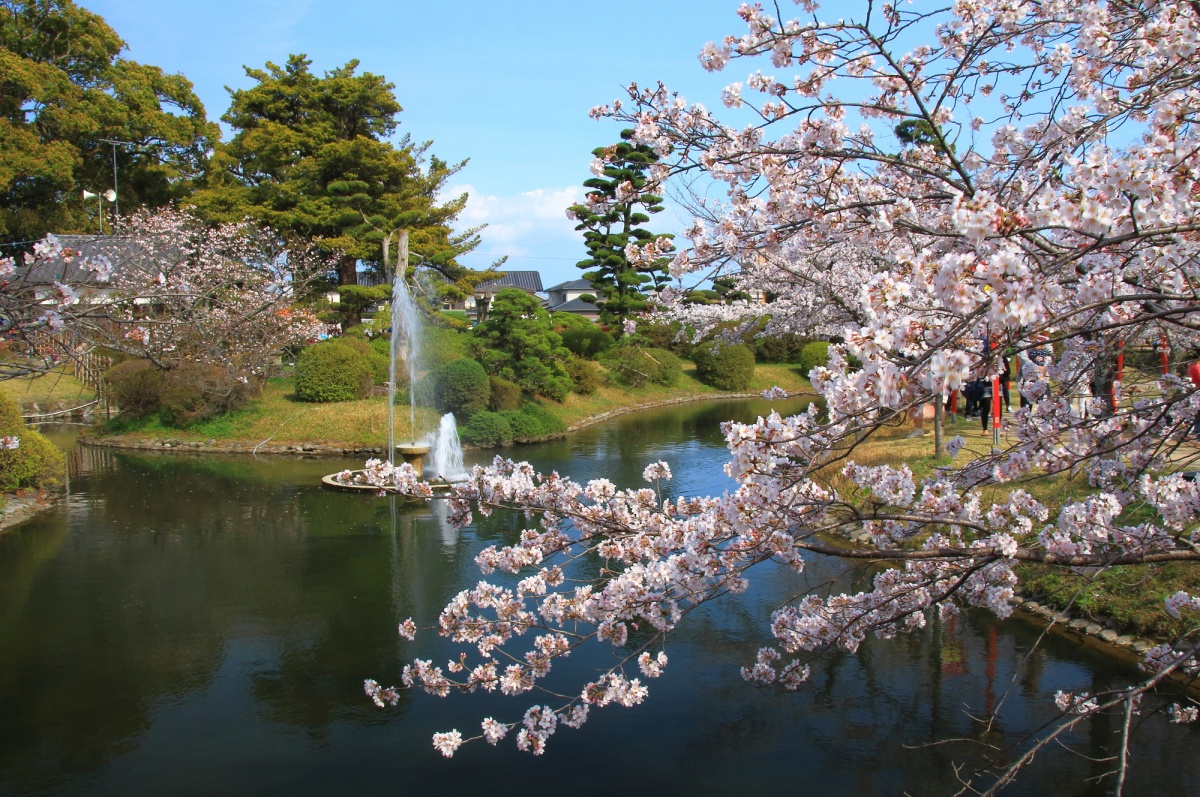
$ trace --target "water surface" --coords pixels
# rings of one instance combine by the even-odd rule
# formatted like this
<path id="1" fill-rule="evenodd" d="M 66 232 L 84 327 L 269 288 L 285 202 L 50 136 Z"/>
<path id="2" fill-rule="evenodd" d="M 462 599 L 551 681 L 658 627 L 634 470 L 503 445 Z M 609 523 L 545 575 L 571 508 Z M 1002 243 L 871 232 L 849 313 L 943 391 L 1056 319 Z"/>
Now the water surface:
<path id="1" fill-rule="evenodd" d="M 362 695 L 363 678 L 396 683 L 401 665 L 416 656 L 444 662 L 452 650 L 432 635 L 400 641 L 394 627 L 408 615 L 429 624 L 450 595 L 480 579 L 471 559 L 482 546 L 514 540 L 524 521 L 501 514 L 457 533 L 440 520 L 436 507 L 400 508 L 390 500 L 320 489 L 319 476 L 361 463 L 325 459 L 207 457 L 83 449 L 72 452 L 71 496 L 64 506 L 0 536 L 0 795 L 456 795 L 610 795 L 616 790 L 666 794 L 781 793 L 840 795 L 952 794 L 957 790 L 956 764 L 979 765 L 986 745 L 1013 745 L 1054 715 L 1054 691 L 1111 689 L 1137 675 L 1123 664 L 1064 638 L 1041 640 L 1036 626 L 973 615 L 902 640 L 866 643 L 857 656 L 833 655 L 814 668 L 813 683 L 794 695 L 749 686 L 737 674 L 765 639 L 768 613 L 788 596 L 841 574 L 836 563 L 815 561 L 803 578 L 777 567 L 755 574 L 750 592 L 696 613 L 666 648 L 672 662 L 641 708 L 597 710 L 581 731 L 560 730 L 541 759 L 517 751 L 509 739 L 496 749 L 473 743 L 448 761 L 432 750 L 431 733 L 457 727 L 469 736 L 485 715 L 513 721 L 534 701 L 481 695 L 444 699 L 411 693 L 395 709 L 378 710 Z M 556 441 L 511 452 L 580 480 L 605 476 L 623 486 L 637 486 L 644 465 L 663 458 L 672 466 L 674 494 L 705 494 L 726 490 L 719 422 L 767 412 L 765 401 L 684 405 L 625 416 Z M 1128 794 L 1189 795 L 1200 789 L 1194 729 L 1169 728 L 1156 717 L 1143 723 L 1133 751 L 1135 767 Z M 1107 770 L 1114 751 L 1110 722 L 1102 718 L 1071 737 L 1072 749 L 1048 749 L 1009 794 L 1106 794 L 1089 779 Z M 573 689 L 610 655 L 599 648 L 589 656 L 575 656 L 559 684 Z"/>

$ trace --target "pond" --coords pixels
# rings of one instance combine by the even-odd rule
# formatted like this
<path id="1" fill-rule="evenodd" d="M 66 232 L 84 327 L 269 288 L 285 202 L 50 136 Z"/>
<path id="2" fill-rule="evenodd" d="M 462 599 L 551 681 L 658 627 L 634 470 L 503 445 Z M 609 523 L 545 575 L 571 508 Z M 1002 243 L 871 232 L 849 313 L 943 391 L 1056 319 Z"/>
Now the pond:
<path id="1" fill-rule="evenodd" d="M 765 640 L 768 614 L 783 598 L 840 576 L 840 563 L 817 558 L 803 577 L 777 567 L 754 574 L 749 592 L 694 613 L 667 646 L 670 664 L 641 707 L 600 709 L 580 731 L 559 730 L 540 759 L 517 751 L 510 736 L 497 749 L 475 742 L 447 761 L 431 747 L 431 733 L 457 728 L 473 736 L 483 716 L 517 720 L 534 698 L 405 696 L 395 709 L 377 710 L 361 691 L 364 677 L 396 684 L 402 664 L 417 656 L 444 663 L 452 649 L 431 633 L 406 643 L 394 631 L 408 615 L 427 625 L 450 596 L 480 579 L 472 558 L 483 546 L 514 540 L 523 521 L 500 514 L 458 532 L 445 525 L 440 507 L 400 508 L 391 499 L 323 490 L 319 476 L 361 463 L 335 460 L 224 458 L 71 448 L 71 497 L 59 508 L 0 536 L 0 795 L 459 795 L 611 795 L 615 789 L 667 795 L 774 792 L 838 795 L 953 794 L 958 788 L 955 764 L 981 765 L 988 745 L 1014 745 L 1056 715 L 1052 697 L 1057 689 L 1098 691 L 1136 679 L 1135 669 L 1087 646 L 1020 621 L 998 622 L 977 613 L 897 641 L 868 641 L 856 656 L 834 655 L 815 665 L 812 683 L 792 695 L 743 683 L 738 671 Z M 638 486 L 646 463 L 665 459 L 675 473 L 672 494 L 712 494 L 728 489 L 719 421 L 766 413 L 763 400 L 684 405 L 625 416 L 550 443 L 512 450 L 516 455 L 579 480 L 605 476 L 622 486 Z M 1106 794 L 1089 779 L 1108 770 L 1115 752 L 1110 723 L 1101 718 L 1070 737 L 1072 748 L 1048 748 L 1007 794 Z M 1140 725 L 1128 794 L 1193 795 L 1200 780 L 1196 729 L 1171 727 L 1155 716 Z M 563 688 L 613 659 L 598 647 L 592 655 L 572 657 Z M 988 726 L 977 720 L 994 708 L 1000 719 Z"/>

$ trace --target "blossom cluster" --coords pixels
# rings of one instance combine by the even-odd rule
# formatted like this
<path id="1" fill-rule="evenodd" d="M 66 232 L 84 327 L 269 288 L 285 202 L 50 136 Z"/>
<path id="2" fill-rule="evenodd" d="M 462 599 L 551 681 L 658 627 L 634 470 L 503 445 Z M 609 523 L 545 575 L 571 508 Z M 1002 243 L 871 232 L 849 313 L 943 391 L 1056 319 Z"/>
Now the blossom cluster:
<path id="1" fill-rule="evenodd" d="M 473 648 L 483 667 L 414 665 L 405 682 L 438 694 L 492 687 L 513 694 L 535 691 L 556 662 L 584 643 L 617 649 L 617 664 L 556 707 L 538 706 L 519 723 L 518 746 L 536 753 L 578 707 L 639 703 L 647 689 L 631 672 L 658 673 L 653 656 L 692 607 L 746 588 L 756 566 L 772 560 L 801 572 L 812 553 L 889 563 L 859 593 L 798 596 L 772 613 L 769 642 L 742 671 L 751 682 L 795 688 L 805 682 L 812 658 L 834 648 L 854 652 L 866 637 L 906 634 L 970 605 L 1009 615 L 1022 561 L 1074 568 L 1200 559 L 1194 536 L 1200 501 L 1195 482 L 1180 474 L 1196 458 L 1184 444 L 1200 414 L 1200 391 L 1174 374 L 1131 374 L 1133 351 L 1164 351 L 1177 360 L 1200 347 L 1194 320 L 1200 305 L 1200 83 L 1200 13 L 1194 4 L 964 0 L 938 12 L 888 5 L 867 20 L 778 20 L 757 4 L 740 7 L 745 33 L 704 47 L 700 64 L 715 72 L 760 56 L 772 65 L 727 88 L 724 103 L 758 115 L 757 124 L 732 126 L 660 85 L 629 88 L 628 97 L 593 112 L 634 127 L 634 140 L 659 152 L 655 181 L 677 176 L 724 191 L 719 202 L 697 197 L 698 214 L 672 261 L 673 275 L 732 276 L 737 291 L 771 301 L 766 333 L 840 336 L 809 377 L 822 402 L 793 417 L 769 416 L 725 427 L 733 489 L 721 496 L 664 499 L 653 489 L 622 489 L 601 477 L 584 484 L 500 459 L 456 488 L 450 519 L 461 526 L 498 508 L 524 511 L 531 524 L 512 545 L 487 547 L 476 560 L 485 577 L 495 571 L 521 576 L 518 587 L 482 583 L 455 596 L 439 618 L 438 633 Z M 971 380 L 997 377 L 1008 357 L 1032 363 L 1013 378 L 1028 406 L 1010 415 L 998 449 L 953 440 L 954 463 L 919 479 L 907 465 L 860 465 L 857 450 L 927 403 L 941 401 Z M 717 327 L 742 335 L 765 311 L 756 300 L 695 307 L 664 290 L 661 311 L 683 319 L 700 335 Z M 1035 499 L 1027 484 L 1070 476 L 1087 487 L 1055 508 Z M 1064 693 L 1057 698 L 1068 724 L 1113 702 Z M 1157 651 L 1146 660 L 1151 673 L 1192 666 L 1191 655 Z M 1188 616 L 1200 603 L 1184 593 L 1168 599 L 1166 610 Z M 848 549 L 829 540 L 864 533 L 871 546 Z M 600 574 L 576 579 L 582 558 L 603 561 Z M 484 736 L 494 744 L 504 733 L 485 721 Z M 670 475 L 654 464 L 643 475 L 652 482 Z"/>

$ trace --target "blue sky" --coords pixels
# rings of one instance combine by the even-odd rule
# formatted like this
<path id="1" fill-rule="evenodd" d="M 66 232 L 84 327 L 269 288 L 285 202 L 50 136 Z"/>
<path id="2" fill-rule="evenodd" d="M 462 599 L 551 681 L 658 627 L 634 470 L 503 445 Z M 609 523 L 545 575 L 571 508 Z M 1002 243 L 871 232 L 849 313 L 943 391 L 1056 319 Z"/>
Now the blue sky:
<path id="1" fill-rule="evenodd" d="M 318 73 L 358 58 L 361 70 L 383 75 L 394 84 L 402 107 L 400 131 L 419 141 L 433 140 L 432 152 L 449 161 L 471 160 L 451 183 L 455 194 L 467 189 L 471 196 L 462 226 L 489 223 L 480 251 L 464 262 L 481 268 L 500 255 L 510 255 L 506 269 L 539 270 L 546 286 L 581 275 L 574 263 L 585 256 L 581 235 L 565 217 L 564 208 L 581 195 L 593 148 L 617 141 L 619 125 L 589 119 L 587 110 L 621 96 L 627 83 L 652 84 L 659 79 L 691 100 L 718 108 L 720 87 L 746 75 L 730 73 L 711 75 L 700 69 L 697 55 L 704 43 L 744 32 L 735 0 L 561 2 L 456 0 L 438 2 L 335 0 L 82 0 L 78 4 L 102 16 L 128 42 L 125 57 L 183 74 L 192 81 L 211 119 L 218 119 L 229 107 L 226 88 L 248 87 L 243 65 L 260 68 L 269 60 L 281 65 L 291 53 L 306 53 Z M 679 232 L 687 221 L 671 206 L 648 225 L 655 232 Z"/>

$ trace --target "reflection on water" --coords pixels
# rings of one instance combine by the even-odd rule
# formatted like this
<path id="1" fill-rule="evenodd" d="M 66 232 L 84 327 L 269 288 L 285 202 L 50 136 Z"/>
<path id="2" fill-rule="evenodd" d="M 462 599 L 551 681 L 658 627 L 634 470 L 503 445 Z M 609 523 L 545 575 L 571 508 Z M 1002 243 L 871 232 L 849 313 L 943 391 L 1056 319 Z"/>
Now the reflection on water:
<path id="1" fill-rule="evenodd" d="M 1061 638 L 1037 643 L 1037 629 L 972 615 L 901 640 L 865 643 L 858 656 L 832 655 L 814 670 L 813 683 L 792 695 L 747 686 L 736 674 L 765 638 L 765 619 L 780 600 L 817 584 L 866 578 L 819 559 L 802 577 L 779 567 L 757 574 L 748 593 L 695 613 L 666 648 L 672 663 L 641 708 L 598 711 L 582 731 L 556 734 L 545 757 L 533 759 L 511 747 L 468 746 L 446 762 L 429 745 L 431 732 L 457 727 L 468 733 L 486 715 L 515 720 L 527 703 L 486 695 L 447 700 L 407 694 L 395 710 L 377 711 L 362 694 L 363 677 L 396 683 L 403 663 L 416 655 L 443 663 L 452 651 L 434 636 L 407 643 L 395 636 L 396 623 L 410 615 L 428 624 L 452 594 L 480 579 L 471 561 L 483 546 L 514 541 L 528 521 L 500 512 L 459 533 L 447 526 L 444 505 L 409 507 L 395 500 L 321 490 L 319 476 L 357 463 L 326 460 L 226 458 L 77 449 L 71 452 L 71 497 L 64 507 L 0 536 L 0 795 L 272 794 L 558 794 L 609 795 L 615 786 L 680 795 L 754 789 L 857 795 L 954 793 L 957 766 L 981 767 L 1054 715 L 1053 691 L 1111 688 L 1135 675 Z M 684 406 L 628 416 L 545 445 L 515 450 L 540 467 L 583 480 L 602 476 L 635 487 L 647 462 L 666 459 L 676 476 L 670 491 L 695 495 L 726 490 L 719 420 L 766 412 L 763 401 Z M 1116 751 L 1104 719 L 1085 727 L 1070 740 L 1076 751 L 1048 750 L 1010 794 L 1104 794 L 1093 781 Z M 1190 746 L 1197 732 L 1150 719 L 1139 730 L 1130 794 L 1191 794 L 1200 774 Z M 612 659 L 601 650 L 574 657 L 556 683 L 566 690 Z"/>

